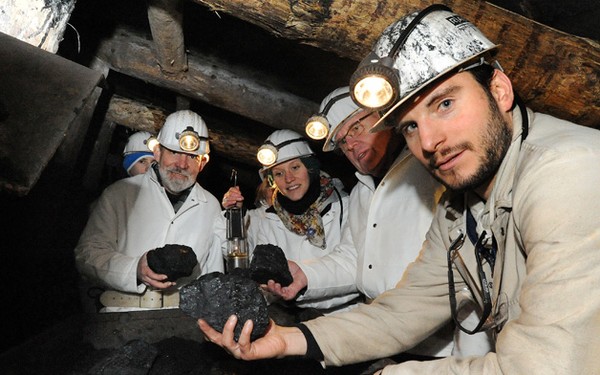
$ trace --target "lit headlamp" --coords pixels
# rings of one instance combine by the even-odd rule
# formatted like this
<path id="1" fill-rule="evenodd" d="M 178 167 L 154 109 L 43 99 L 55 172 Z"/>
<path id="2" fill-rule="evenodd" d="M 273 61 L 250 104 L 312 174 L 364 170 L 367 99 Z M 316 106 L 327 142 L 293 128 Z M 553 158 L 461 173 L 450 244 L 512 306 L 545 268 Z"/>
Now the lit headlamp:
<path id="1" fill-rule="evenodd" d="M 399 73 L 393 67 L 394 59 L 414 29 L 425 16 L 430 13 L 437 10 L 450 10 L 445 5 L 435 4 L 420 12 L 401 33 L 389 52 L 387 56 L 379 57 L 375 52 L 371 52 L 361 63 L 350 79 L 350 92 L 354 101 L 364 108 L 375 110 L 381 110 L 392 105 L 399 98 L 400 80 Z"/>
<path id="2" fill-rule="evenodd" d="M 159 144 L 159 143 L 158 139 L 154 136 L 150 136 L 148 139 L 144 140 L 144 144 L 147 146 L 150 151 L 154 152 L 155 147 Z"/>
<path id="3" fill-rule="evenodd" d="M 257 158 L 264 167 L 268 167 L 276 163 L 278 158 L 278 154 L 279 150 L 285 146 L 295 142 L 303 142 L 306 140 L 303 138 L 295 138 L 283 142 L 276 145 L 270 141 L 266 141 L 257 151 Z"/>
<path id="4" fill-rule="evenodd" d="M 327 119 L 327 115 L 329 111 L 336 102 L 340 100 L 349 96 L 349 93 L 345 93 L 332 97 L 320 113 L 312 116 L 307 120 L 305 127 L 305 131 L 308 136 L 313 139 L 317 140 L 324 139 L 328 135 L 331 125 Z"/>
<path id="5" fill-rule="evenodd" d="M 179 141 L 179 145 L 182 150 L 187 152 L 191 152 L 196 151 L 199 147 L 200 143 L 200 139 L 205 137 L 200 137 L 198 133 L 189 125 L 182 133 L 176 133 L 176 137 Z"/>
<path id="6" fill-rule="evenodd" d="M 354 101 L 364 108 L 375 110 L 380 110 L 394 103 L 398 97 L 400 84 L 398 75 L 392 67 L 393 61 L 390 56 L 380 58 L 373 52 L 363 60 L 360 65 L 350 78 L 350 92 Z"/>

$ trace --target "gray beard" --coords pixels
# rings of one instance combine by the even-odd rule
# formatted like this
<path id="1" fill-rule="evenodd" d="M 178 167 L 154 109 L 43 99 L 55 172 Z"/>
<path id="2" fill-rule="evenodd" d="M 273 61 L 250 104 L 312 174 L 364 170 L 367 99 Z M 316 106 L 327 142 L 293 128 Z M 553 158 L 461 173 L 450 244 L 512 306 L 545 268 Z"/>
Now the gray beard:
<path id="1" fill-rule="evenodd" d="M 159 172 L 163 186 L 166 190 L 173 194 L 179 193 L 192 186 L 195 181 L 188 175 L 186 180 L 179 180 L 171 179 L 168 170 L 160 166 L 159 167 Z"/>

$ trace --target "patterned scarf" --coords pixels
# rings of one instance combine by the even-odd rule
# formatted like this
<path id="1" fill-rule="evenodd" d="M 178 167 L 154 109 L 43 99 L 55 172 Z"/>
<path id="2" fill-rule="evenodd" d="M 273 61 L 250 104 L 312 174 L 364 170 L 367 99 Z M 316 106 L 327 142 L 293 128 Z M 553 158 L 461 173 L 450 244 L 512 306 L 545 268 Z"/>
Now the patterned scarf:
<path id="1" fill-rule="evenodd" d="M 323 249 L 327 248 L 322 220 L 320 213 L 326 208 L 328 199 L 332 195 L 334 188 L 332 179 L 323 172 L 320 176 L 320 193 L 318 197 L 307 209 L 304 213 L 297 215 L 289 212 L 282 207 L 278 199 L 273 199 L 273 207 L 276 213 L 287 229 L 299 235 L 306 236 L 310 243 Z"/>

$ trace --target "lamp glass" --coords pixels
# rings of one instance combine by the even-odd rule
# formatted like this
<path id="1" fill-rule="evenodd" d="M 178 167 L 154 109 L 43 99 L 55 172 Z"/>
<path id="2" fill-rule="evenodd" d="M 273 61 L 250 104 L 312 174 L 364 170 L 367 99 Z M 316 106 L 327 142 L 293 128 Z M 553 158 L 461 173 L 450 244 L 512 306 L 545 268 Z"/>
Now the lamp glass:
<path id="1" fill-rule="evenodd" d="M 316 140 L 320 140 L 325 138 L 328 134 L 328 125 L 323 122 L 322 116 L 313 116 L 307 123 L 305 129 L 306 134 L 311 138 Z"/>
<path id="2" fill-rule="evenodd" d="M 354 88 L 354 96 L 356 99 L 362 106 L 375 109 L 385 107 L 391 102 L 394 95 L 394 91 L 392 86 L 388 80 L 384 77 L 379 75 L 369 75 L 357 82 Z"/>
<path id="3" fill-rule="evenodd" d="M 152 136 L 145 141 L 145 142 L 149 150 L 153 152 L 155 148 L 159 143 L 156 137 Z"/>
<path id="4" fill-rule="evenodd" d="M 179 139 L 179 144 L 182 150 L 187 151 L 194 151 L 198 149 L 199 145 L 199 139 L 197 135 L 192 132 L 187 132 L 187 131 L 183 133 L 182 133 Z"/>
<path id="5" fill-rule="evenodd" d="M 258 150 L 257 154 L 257 158 L 261 164 L 265 166 L 269 166 L 276 162 L 277 156 L 277 151 L 273 146 L 269 145 L 264 145 Z"/>

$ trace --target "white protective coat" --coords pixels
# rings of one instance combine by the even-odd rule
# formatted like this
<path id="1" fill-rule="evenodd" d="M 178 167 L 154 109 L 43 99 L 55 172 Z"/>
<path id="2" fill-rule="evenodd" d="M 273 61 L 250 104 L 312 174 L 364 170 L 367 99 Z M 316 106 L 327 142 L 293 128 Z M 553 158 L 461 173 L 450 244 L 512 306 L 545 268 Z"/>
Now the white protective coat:
<path id="1" fill-rule="evenodd" d="M 80 273 L 91 282 L 119 291 L 135 293 L 143 293 L 147 286 L 137 282 L 137 268 L 140 257 L 148 251 L 169 244 L 180 244 L 190 246 L 196 254 L 199 264 L 189 279 L 195 278 L 208 272 L 224 270 L 222 247 L 225 243 L 225 219 L 222 214 L 218 200 L 211 194 L 196 183 L 182 207 L 175 213 L 172 205 L 167 197 L 164 189 L 157 180 L 153 169 L 149 169 L 147 173 L 117 181 L 106 189 L 98 200 L 75 250 L 76 265 Z"/>
<path id="2" fill-rule="evenodd" d="M 256 233 L 256 239 L 249 242 L 259 244 L 273 244 L 279 246 L 284 252 L 287 259 L 298 262 L 307 259 L 320 258 L 330 253 L 341 240 L 341 229 L 346 222 L 348 215 L 348 195 L 343 190 L 343 186 L 340 180 L 334 178 L 333 182 L 339 195 L 334 191 L 327 202 L 332 203 L 331 208 L 322 218 L 327 246 L 325 249 L 312 245 L 306 237 L 292 232 L 286 228 L 276 213 L 268 211 L 262 211 L 260 217 L 256 217 L 255 223 L 258 227 L 252 230 Z M 358 295 L 355 290 L 351 290 L 346 293 L 332 297 L 324 295 L 317 298 L 307 298 L 303 295 L 297 299 L 297 305 L 301 307 L 309 307 L 323 309 L 328 309 L 344 305 L 348 302 L 354 300 Z"/>

